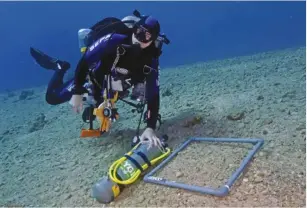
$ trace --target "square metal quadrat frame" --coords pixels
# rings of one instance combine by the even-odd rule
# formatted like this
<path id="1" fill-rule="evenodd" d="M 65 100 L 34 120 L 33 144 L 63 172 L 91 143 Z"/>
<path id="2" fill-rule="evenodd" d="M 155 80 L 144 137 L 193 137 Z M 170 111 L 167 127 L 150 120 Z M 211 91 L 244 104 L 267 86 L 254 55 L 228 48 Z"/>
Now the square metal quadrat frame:
<path id="1" fill-rule="evenodd" d="M 167 186 L 175 188 L 179 188 L 204 194 L 208 194 L 217 196 L 222 197 L 228 195 L 232 186 L 239 177 L 246 167 L 251 161 L 253 157 L 260 149 L 264 143 L 264 139 L 252 138 L 191 138 L 183 143 L 180 147 L 175 150 L 163 161 L 156 167 L 144 176 L 144 181 L 150 183 Z M 238 169 L 233 173 L 225 184 L 216 189 L 204 186 L 190 185 L 174 181 L 172 181 L 162 178 L 153 176 L 158 170 L 162 168 L 170 161 L 176 156 L 177 156 L 179 152 L 186 148 L 191 143 L 196 141 L 203 142 L 213 142 L 236 143 L 250 143 L 254 145 L 252 149 L 250 150 L 241 163 Z"/>

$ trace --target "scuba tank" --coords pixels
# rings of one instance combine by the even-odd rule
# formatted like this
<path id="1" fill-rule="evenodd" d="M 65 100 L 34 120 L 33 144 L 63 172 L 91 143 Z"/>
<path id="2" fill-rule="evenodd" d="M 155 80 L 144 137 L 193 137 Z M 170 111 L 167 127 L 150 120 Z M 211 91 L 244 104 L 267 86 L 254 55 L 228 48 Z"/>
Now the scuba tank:
<path id="1" fill-rule="evenodd" d="M 148 150 L 148 144 L 144 144 L 138 143 L 130 152 L 126 153 L 124 157 L 114 162 L 111 166 L 109 170 L 109 175 L 101 178 L 92 188 L 92 197 L 96 199 L 99 203 L 109 203 L 113 201 L 120 193 L 124 189 L 125 185 L 131 184 L 135 182 L 143 171 L 145 171 L 148 167 L 153 165 L 168 156 L 171 150 L 167 147 L 166 140 L 168 139 L 166 135 L 161 138 L 162 147 L 153 147 Z"/>
<path id="2" fill-rule="evenodd" d="M 80 51 L 82 54 L 86 51 L 87 47 L 93 43 L 92 31 L 93 30 L 85 28 L 87 29 L 81 29 L 78 31 L 78 35 L 79 47 Z"/>

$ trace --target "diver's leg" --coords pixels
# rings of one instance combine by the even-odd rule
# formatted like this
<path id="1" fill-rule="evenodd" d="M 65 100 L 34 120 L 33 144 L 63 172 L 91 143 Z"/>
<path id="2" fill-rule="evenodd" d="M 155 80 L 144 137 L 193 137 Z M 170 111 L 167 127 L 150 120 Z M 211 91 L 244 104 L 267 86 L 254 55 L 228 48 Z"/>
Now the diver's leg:
<path id="1" fill-rule="evenodd" d="M 30 52 L 31 56 L 35 59 L 36 63 L 38 64 L 45 69 L 54 70 L 54 74 L 49 82 L 46 94 L 46 102 L 52 105 L 56 105 L 69 101 L 72 95 L 70 86 L 73 84 L 73 80 L 71 80 L 63 84 L 63 79 L 66 72 L 70 67 L 70 63 L 69 62 L 60 60 L 56 58 L 54 58 L 46 54 L 39 50 L 32 47 L 30 47 Z"/>
<path id="2" fill-rule="evenodd" d="M 63 79 L 66 72 L 66 70 L 60 69 L 59 70 L 55 70 L 54 74 L 49 83 L 48 86 L 46 94 L 46 102 L 51 105 L 56 105 L 64 103 L 70 100 L 72 95 L 71 89 L 73 88 L 74 84 L 74 79 L 72 79 L 64 83 L 63 84 Z"/>

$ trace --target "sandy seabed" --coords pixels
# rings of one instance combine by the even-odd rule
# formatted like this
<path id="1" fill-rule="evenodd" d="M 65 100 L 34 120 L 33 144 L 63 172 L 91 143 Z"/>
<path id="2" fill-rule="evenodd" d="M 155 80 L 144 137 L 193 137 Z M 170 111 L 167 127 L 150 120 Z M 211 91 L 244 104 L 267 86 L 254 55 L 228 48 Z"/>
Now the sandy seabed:
<path id="1" fill-rule="evenodd" d="M 158 134 L 168 134 L 170 147 L 175 148 L 191 137 L 263 138 L 265 143 L 246 170 L 237 180 L 226 197 L 218 197 L 146 183 L 141 180 L 126 188 L 115 201 L 108 205 L 99 204 L 91 196 L 91 188 L 107 171 L 110 165 L 130 149 L 130 142 L 138 122 L 138 114 L 131 112 L 131 106 L 118 102 L 120 120 L 114 124 L 111 134 L 95 139 L 80 139 L 80 130 L 88 126 L 81 121 L 81 115 L 74 114 L 69 105 L 51 106 L 45 103 L 45 93 L 46 87 L 27 89 L 28 94 L 21 91 L 10 92 L 0 95 L 0 168 L 0 206 L 114 206 L 118 207 L 153 206 L 177 207 L 182 206 L 233 206 L 248 207 L 252 206 L 273 207 L 305 207 L 306 189 L 306 163 L 305 159 L 306 147 L 306 47 L 269 52 L 224 60 L 179 67 L 161 71 L 161 114 L 164 122 Z M 215 144 L 203 142 L 189 146 L 155 176 L 195 185 L 217 187 L 223 184 L 238 166 L 251 146 L 246 144 Z"/>

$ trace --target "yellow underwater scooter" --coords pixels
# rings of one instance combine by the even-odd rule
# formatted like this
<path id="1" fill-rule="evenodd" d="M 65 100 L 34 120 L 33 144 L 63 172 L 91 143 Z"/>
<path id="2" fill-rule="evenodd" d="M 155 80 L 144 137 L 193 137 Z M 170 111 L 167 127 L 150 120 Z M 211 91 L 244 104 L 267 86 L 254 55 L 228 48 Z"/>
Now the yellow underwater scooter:
<path id="1" fill-rule="evenodd" d="M 148 148 L 147 144 L 138 143 L 131 151 L 127 153 L 121 158 L 113 163 L 110 167 L 108 172 L 108 176 L 103 177 L 93 186 L 92 191 L 92 197 L 96 199 L 99 203 L 110 203 L 118 196 L 125 186 L 129 185 L 137 181 L 137 180 L 145 170 L 166 158 L 171 152 L 171 149 L 167 147 L 166 140 L 168 139 L 166 135 L 161 139 L 162 147 L 153 147 L 149 149 Z"/>

